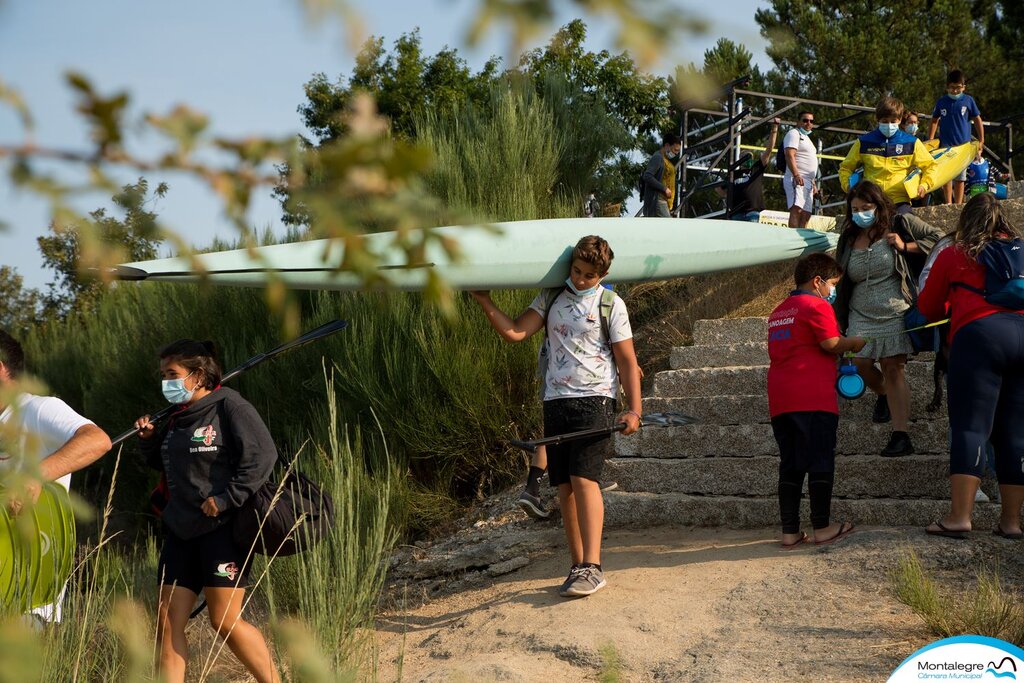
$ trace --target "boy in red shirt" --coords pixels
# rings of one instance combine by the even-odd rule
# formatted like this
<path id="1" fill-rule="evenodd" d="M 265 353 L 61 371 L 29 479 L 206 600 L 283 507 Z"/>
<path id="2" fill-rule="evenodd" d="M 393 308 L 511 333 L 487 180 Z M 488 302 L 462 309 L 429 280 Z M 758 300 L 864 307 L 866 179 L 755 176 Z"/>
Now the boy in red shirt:
<path id="1" fill-rule="evenodd" d="M 800 505 L 805 474 L 809 475 L 808 486 L 815 545 L 824 545 L 839 540 L 854 530 L 851 522 L 830 523 L 838 413 L 838 401 L 835 388 L 837 355 L 861 350 L 867 341 L 862 337 L 842 337 L 831 303 L 835 300 L 835 287 L 844 272 L 834 258 L 821 252 L 803 258 L 796 264 L 794 278 L 797 288 L 773 312 L 768 320 L 768 348 L 770 360 L 767 385 L 772 428 L 780 450 L 779 487 L 778 491 L 782 531 L 782 548 L 790 551 L 809 539 L 800 529 Z"/>

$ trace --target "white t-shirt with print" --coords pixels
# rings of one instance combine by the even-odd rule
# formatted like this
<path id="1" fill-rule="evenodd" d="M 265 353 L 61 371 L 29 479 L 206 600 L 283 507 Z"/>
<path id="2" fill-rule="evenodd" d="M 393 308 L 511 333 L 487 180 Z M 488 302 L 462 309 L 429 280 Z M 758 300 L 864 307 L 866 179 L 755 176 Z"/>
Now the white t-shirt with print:
<path id="1" fill-rule="evenodd" d="M 816 176 L 818 169 L 817 149 L 809 137 L 800 128 L 794 128 L 786 133 L 783 142 L 783 148 L 796 148 L 796 166 L 799 174 L 805 178 Z M 786 176 L 791 178 L 792 176 L 787 162 L 785 172 Z"/>
<path id="2" fill-rule="evenodd" d="M 633 338 L 625 303 L 615 294 L 609 317 L 609 339 L 604 339 L 600 316 L 601 287 L 595 293 L 580 297 L 565 289 L 554 300 L 547 322 L 548 363 L 542 400 L 591 396 L 616 398 L 619 384 L 611 344 Z M 546 301 L 543 290 L 529 306 L 544 318 Z"/>
<path id="3" fill-rule="evenodd" d="M 59 398 L 39 396 L 25 393 L 17 397 L 17 408 L 9 406 L 0 413 L 0 422 L 4 434 L 19 441 L 18 453 L 37 462 L 44 459 L 67 443 L 82 426 L 95 424 L 77 413 Z M 61 621 L 61 604 L 64 592 L 64 587 L 55 603 L 34 609 L 31 613 L 39 616 L 45 621 Z M 0 468 L 17 466 L 13 456 L 0 450 Z M 54 481 L 69 490 L 71 478 L 69 474 Z"/>

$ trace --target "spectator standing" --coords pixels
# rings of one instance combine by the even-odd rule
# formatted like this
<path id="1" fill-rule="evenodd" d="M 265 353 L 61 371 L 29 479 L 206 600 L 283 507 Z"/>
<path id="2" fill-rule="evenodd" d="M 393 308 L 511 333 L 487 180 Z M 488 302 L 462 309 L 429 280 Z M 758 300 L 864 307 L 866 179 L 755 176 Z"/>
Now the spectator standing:
<path id="1" fill-rule="evenodd" d="M 765 208 L 763 193 L 763 176 L 766 170 L 776 143 L 780 122 L 778 117 L 773 119 L 768 141 L 764 150 L 758 157 L 749 156 L 743 167 L 743 171 L 727 189 L 729 212 L 728 219 L 733 220 L 757 222 L 761 211 Z"/>
<path id="2" fill-rule="evenodd" d="M 802 111 L 798 116 L 799 125 L 788 132 L 784 138 L 783 143 L 786 166 L 783 182 L 789 213 L 789 227 L 805 228 L 812 214 L 813 204 L 813 197 L 816 191 L 815 179 L 818 171 L 817 151 L 810 137 L 814 127 L 814 115 L 808 111 Z"/>
<path id="3" fill-rule="evenodd" d="M 673 133 L 666 133 L 661 148 L 651 156 L 642 175 L 643 195 L 643 216 L 648 217 L 671 217 L 670 211 L 676 184 L 676 164 L 679 160 L 681 151 L 681 139 Z"/>

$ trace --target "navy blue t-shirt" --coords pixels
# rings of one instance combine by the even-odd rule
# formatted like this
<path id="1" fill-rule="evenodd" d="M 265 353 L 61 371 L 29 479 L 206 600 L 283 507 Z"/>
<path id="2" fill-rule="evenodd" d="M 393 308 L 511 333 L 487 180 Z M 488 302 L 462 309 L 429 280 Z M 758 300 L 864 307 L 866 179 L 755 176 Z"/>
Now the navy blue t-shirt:
<path id="1" fill-rule="evenodd" d="M 974 99 L 968 94 L 964 94 L 959 100 L 955 100 L 947 94 L 938 99 L 932 114 L 933 117 L 941 117 L 939 124 L 939 138 L 941 147 L 949 147 L 964 144 L 971 140 L 971 119 L 980 115 L 980 111 Z"/>

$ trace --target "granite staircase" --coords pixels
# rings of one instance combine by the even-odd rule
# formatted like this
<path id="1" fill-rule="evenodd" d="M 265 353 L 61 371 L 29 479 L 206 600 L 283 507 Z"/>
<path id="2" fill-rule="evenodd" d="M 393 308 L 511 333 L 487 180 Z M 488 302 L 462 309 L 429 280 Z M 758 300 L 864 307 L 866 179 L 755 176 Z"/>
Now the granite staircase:
<path id="1" fill-rule="evenodd" d="M 769 420 L 766 391 L 768 362 L 766 318 L 699 320 L 694 328 L 694 345 L 673 349 L 670 369 L 656 374 L 651 395 L 644 398 L 644 412 L 680 411 L 700 418 L 700 424 L 669 428 L 649 428 L 631 436 L 614 438 L 614 456 L 607 461 L 605 478 L 617 480 L 620 489 L 606 494 L 606 525 L 636 527 L 665 524 L 743 528 L 774 526 L 778 523 L 777 487 L 778 452 Z M 908 362 L 907 372 L 912 394 L 910 433 L 917 453 L 911 457 L 885 458 L 878 455 L 887 442 L 892 425 L 872 423 L 873 393 L 852 401 L 841 400 L 832 519 L 849 519 L 861 525 L 926 525 L 948 511 L 948 423 L 944 407 L 934 414 L 924 410 L 933 395 L 932 363 L 923 358 Z M 990 528 L 998 518 L 998 506 L 990 503 L 975 506 L 975 529 Z M 994 482 L 984 481 L 983 488 L 992 497 Z M 808 520 L 806 489 L 802 519 Z"/>

